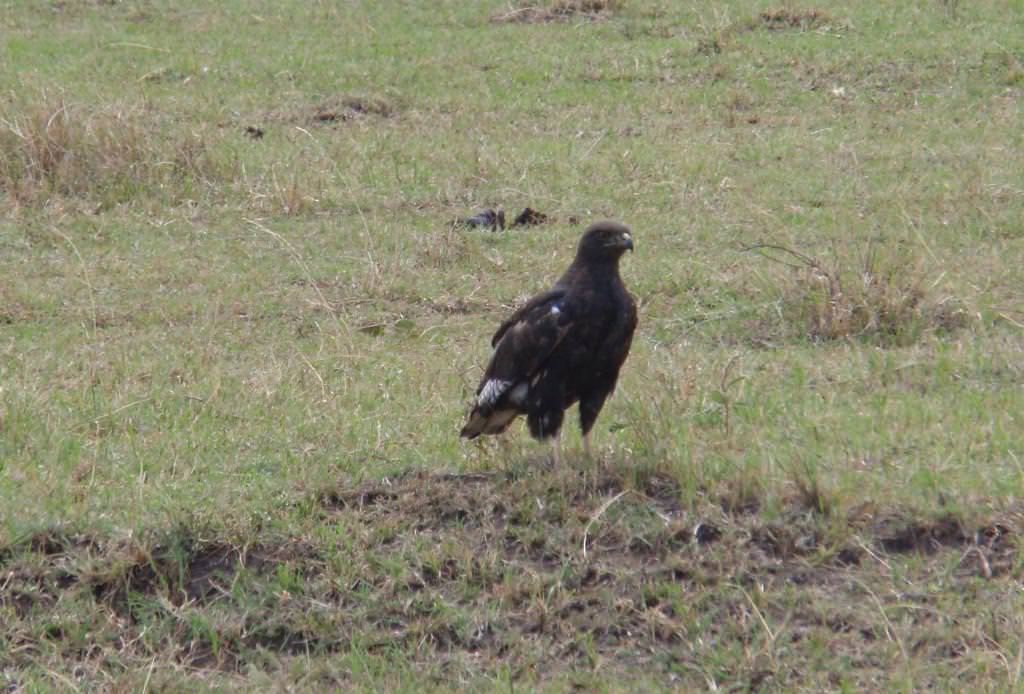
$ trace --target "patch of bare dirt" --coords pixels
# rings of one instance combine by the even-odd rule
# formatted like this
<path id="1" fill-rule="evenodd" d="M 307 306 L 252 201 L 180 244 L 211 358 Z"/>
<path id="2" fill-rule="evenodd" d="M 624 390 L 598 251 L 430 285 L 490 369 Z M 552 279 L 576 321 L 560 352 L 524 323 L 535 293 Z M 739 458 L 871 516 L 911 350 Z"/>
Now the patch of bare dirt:
<path id="1" fill-rule="evenodd" d="M 374 98 L 352 97 L 348 96 L 321 104 L 315 108 L 313 118 L 314 122 L 327 122 L 344 121 L 356 117 L 369 115 L 386 118 L 392 116 L 394 112 L 392 106 L 383 100 Z"/>
<path id="2" fill-rule="evenodd" d="M 102 548 L 97 558 L 82 565 L 73 582 L 89 589 L 96 600 L 133 619 L 137 617 L 138 596 L 159 596 L 173 605 L 196 604 L 202 605 L 224 596 L 238 573 L 243 570 L 259 573 L 273 570 L 281 562 L 314 561 L 315 553 L 300 542 L 270 546 L 238 547 L 225 542 L 200 540 L 198 533 L 180 528 L 152 545 L 134 541 L 113 542 Z"/>
<path id="3" fill-rule="evenodd" d="M 351 95 L 338 95 L 310 105 L 298 105 L 267 113 L 266 120 L 300 124 L 306 126 L 330 126 L 368 118 L 385 119 L 393 117 L 397 111 L 394 105 L 383 98 Z"/>
<path id="4" fill-rule="evenodd" d="M 757 18 L 756 27 L 773 31 L 784 30 L 800 30 L 804 31 L 825 26 L 832 22 L 831 18 L 821 10 L 813 9 L 799 10 L 787 8 L 778 8 L 762 11 Z"/>
<path id="5" fill-rule="evenodd" d="M 103 542 L 55 531 L 39 533 L 0 554 L 0 603 L 26 624 L 75 599 L 117 614 L 124 641 L 138 644 L 143 630 L 162 634 L 161 653 L 194 669 L 244 673 L 256 651 L 286 656 L 342 652 L 354 644 L 372 654 L 398 649 L 416 662 L 464 656 L 488 669 L 510 667 L 515 678 L 530 676 L 516 669 L 528 661 L 546 673 L 591 667 L 595 657 L 611 669 L 673 670 L 682 643 L 698 650 L 741 641 L 750 645 L 758 624 L 785 625 L 785 639 L 826 638 L 852 656 L 885 653 L 891 626 L 881 613 L 861 610 L 867 591 L 898 609 L 916 597 L 885 588 L 891 565 L 910 552 L 920 556 L 899 578 L 900 586 L 948 575 L 952 557 L 957 581 L 1015 576 L 1017 517 L 1012 515 L 975 527 L 952 515 L 929 518 L 863 508 L 847 517 L 848 533 L 834 537 L 835 511 L 827 523 L 803 501 L 782 507 L 768 519 L 743 502 L 695 502 L 672 477 L 656 473 L 541 468 L 519 471 L 440 474 L 414 471 L 362 484 L 324 488 L 309 499 L 317 526 L 338 538 L 338 548 L 285 537 L 246 548 L 182 526 L 148 538 Z M 970 650 L 946 648 L 957 640 L 931 640 L 922 621 L 921 648 L 949 661 L 970 660 Z M 800 672 L 779 670 L 780 687 L 805 681 Z M 921 621 L 934 611 L 934 599 L 920 598 L 932 611 L 911 614 Z M 71 637 L 59 629 L 48 636 L 57 644 Z M 762 677 L 756 667 L 742 677 L 747 684 Z M 794 607 L 791 596 L 797 589 L 803 599 Z"/>
<path id="6" fill-rule="evenodd" d="M 530 557 L 537 547 L 550 547 L 552 538 L 559 535 L 582 553 L 583 534 L 589 535 L 589 546 L 612 551 L 619 563 L 632 564 L 638 556 L 667 558 L 676 550 L 721 544 L 743 547 L 747 557 L 794 560 L 825 551 L 841 566 L 858 565 L 865 550 L 848 544 L 830 548 L 817 519 L 824 505 L 799 497 L 782 515 L 781 520 L 765 523 L 756 512 L 759 504 L 723 497 L 715 513 L 698 514 L 681 501 L 679 487 L 671 478 L 651 474 L 639 486 L 609 472 L 595 478 L 562 480 L 554 478 L 539 486 L 498 473 L 439 475 L 416 472 L 350 489 L 325 492 L 318 499 L 328 513 L 355 514 L 360 522 L 371 526 L 393 520 L 406 522 L 415 532 L 438 531 L 457 525 L 461 531 L 469 527 L 482 534 L 477 540 L 490 546 L 516 547 Z M 850 529 L 868 540 L 875 553 L 887 556 L 914 552 L 930 556 L 943 551 L 975 548 L 996 561 L 1016 554 L 1013 524 L 999 521 L 972 529 L 951 514 L 929 520 L 898 513 L 864 515 L 860 509 L 847 519 Z M 604 505 L 611 500 L 644 518 L 639 526 L 610 527 L 595 533 L 586 523 L 604 514 Z M 560 526 L 523 545 L 514 528 L 532 526 L 539 521 Z M 833 564 L 822 569 L 832 572 Z"/>
<path id="7" fill-rule="evenodd" d="M 973 534 L 966 529 L 956 517 L 947 515 L 934 520 L 927 521 L 899 516 L 890 516 L 878 520 L 873 524 L 872 530 L 880 547 L 888 553 L 893 554 L 916 552 L 930 554 L 947 547 L 960 547 L 972 542 Z"/>
<path id="8" fill-rule="evenodd" d="M 544 6 L 523 2 L 514 8 L 494 14 L 490 21 L 497 23 L 542 23 L 579 20 L 594 21 L 605 19 L 621 8 L 622 4 L 621 0 L 556 0 L 548 5 Z"/>

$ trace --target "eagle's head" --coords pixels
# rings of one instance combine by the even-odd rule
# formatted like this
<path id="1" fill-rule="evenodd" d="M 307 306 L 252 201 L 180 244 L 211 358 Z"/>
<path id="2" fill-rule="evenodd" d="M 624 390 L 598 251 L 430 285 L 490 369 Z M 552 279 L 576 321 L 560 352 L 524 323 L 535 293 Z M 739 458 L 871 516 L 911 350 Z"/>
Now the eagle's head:
<path id="1" fill-rule="evenodd" d="M 602 221 L 593 224 L 586 229 L 578 246 L 577 257 L 586 261 L 612 262 L 617 261 L 627 249 L 633 251 L 633 244 L 632 235 L 628 227 L 620 223 L 612 221 Z"/>

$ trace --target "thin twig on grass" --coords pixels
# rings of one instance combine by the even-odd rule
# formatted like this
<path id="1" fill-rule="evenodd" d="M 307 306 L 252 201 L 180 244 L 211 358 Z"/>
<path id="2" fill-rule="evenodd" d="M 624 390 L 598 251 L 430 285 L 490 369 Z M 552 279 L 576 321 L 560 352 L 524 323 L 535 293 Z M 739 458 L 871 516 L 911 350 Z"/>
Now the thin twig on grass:
<path id="1" fill-rule="evenodd" d="M 905 663 L 909 663 L 909 657 L 902 640 L 897 633 L 894 626 L 886 613 L 885 607 L 875 592 L 860 579 L 851 576 L 851 579 L 863 589 L 871 598 L 875 604 L 885 624 L 885 628 L 888 638 L 896 644 L 902 656 Z"/>
<path id="2" fill-rule="evenodd" d="M 351 342 L 351 328 L 333 305 L 325 297 L 307 264 L 292 245 L 283 237 L 255 219 L 246 219 L 245 221 L 278 241 L 291 255 L 293 259 L 306 276 L 308 283 L 312 286 L 323 307 L 329 314 L 335 322 L 338 328 L 342 328 L 345 334 L 349 338 L 349 347 L 351 352 L 355 351 L 354 346 Z"/>
<path id="3" fill-rule="evenodd" d="M 582 544 L 582 552 L 584 559 L 587 555 L 587 543 L 590 528 L 610 507 L 622 497 L 627 494 L 631 490 L 623 490 L 611 498 L 604 502 L 594 515 L 592 515 L 585 527 Z"/>
<path id="4" fill-rule="evenodd" d="M 778 244 L 762 243 L 743 246 L 739 249 L 744 252 L 756 252 L 767 259 L 795 269 L 806 267 L 817 269 L 821 268 L 821 263 L 809 256 L 793 249 Z M 799 265 L 782 260 L 765 252 L 766 250 L 775 251 L 789 255 L 794 257 L 801 261 L 804 265 Z"/>
<path id="5" fill-rule="evenodd" d="M 587 547 L 590 528 L 609 508 L 621 498 L 628 494 L 633 494 L 639 498 L 652 503 L 655 501 L 648 496 L 636 490 L 630 489 L 626 489 L 605 501 L 589 519 L 584 529 L 584 533 L 582 543 L 582 554 L 584 558 L 587 556 Z M 649 509 L 667 525 L 671 522 L 670 518 L 653 507 Z"/>
<path id="6" fill-rule="evenodd" d="M 741 592 L 748 602 L 761 623 L 767 634 L 773 649 L 776 638 L 775 634 L 768 624 L 767 621 L 762 612 L 757 606 L 748 592 L 741 586 L 737 584 L 729 584 L 733 587 L 737 589 Z"/>

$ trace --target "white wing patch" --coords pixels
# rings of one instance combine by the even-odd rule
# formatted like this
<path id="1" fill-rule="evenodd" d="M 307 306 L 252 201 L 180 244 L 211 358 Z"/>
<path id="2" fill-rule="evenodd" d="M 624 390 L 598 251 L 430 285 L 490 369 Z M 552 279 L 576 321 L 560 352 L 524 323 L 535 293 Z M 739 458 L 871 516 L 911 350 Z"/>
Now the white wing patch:
<path id="1" fill-rule="evenodd" d="M 483 406 L 493 405 L 504 393 L 511 384 L 511 381 L 496 379 L 491 379 L 485 383 L 477 398 L 478 405 Z"/>
<path id="2" fill-rule="evenodd" d="M 521 382 L 513 388 L 509 396 L 509 400 L 516 406 L 521 406 L 525 403 L 529 388 L 528 384 L 525 382 Z"/>
<path id="3" fill-rule="evenodd" d="M 557 305 L 553 306 L 552 306 L 550 310 L 550 314 L 555 315 L 556 315 L 560 314 L 560 310 L 558 306 Z"/>

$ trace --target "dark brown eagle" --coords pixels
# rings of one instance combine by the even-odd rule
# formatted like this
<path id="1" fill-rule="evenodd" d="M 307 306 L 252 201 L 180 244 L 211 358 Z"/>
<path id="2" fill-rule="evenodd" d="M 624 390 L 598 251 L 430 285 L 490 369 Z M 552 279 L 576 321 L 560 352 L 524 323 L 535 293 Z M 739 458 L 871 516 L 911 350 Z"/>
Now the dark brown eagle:
<path id="1" fill-rule="evenodd" d="M 506 430 L 517 416 L 526 414 L 529 431 L 536 440 L 554 438 L 553 457 L 558 463 L 558 437 L 566 409 L 578 402 L 580 421 L 586 453 L 590 455 L 589 433 L 608 396 L 613 392 L 621 366 L 628 354 L 637 322 L 636 305 L 620 278 L 618 263 L 625 251 L 633 249 L 632 235 L 627 227 L 611 220 L 592 224 L 581 237 L 574 261 L 550 290 L 535 296 L 502 323 L 490 342 L 495 349 L 476 392 L 474 406 L 460 436 L 471 439 L 483 434 L 499 434 Z"/>

